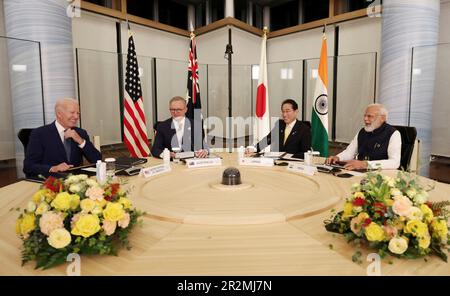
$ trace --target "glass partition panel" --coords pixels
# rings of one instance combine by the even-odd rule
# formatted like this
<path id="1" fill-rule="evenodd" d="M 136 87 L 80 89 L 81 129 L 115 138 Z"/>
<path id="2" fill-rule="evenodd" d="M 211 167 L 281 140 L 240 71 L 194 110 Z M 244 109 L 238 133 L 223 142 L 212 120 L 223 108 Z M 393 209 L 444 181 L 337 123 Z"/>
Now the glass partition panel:
<path id="1" fill-rule="evenodd" d="M 118 64 L 118 57 L 116 53 L 83 49 L 77 49 L 78 73 L 78 85 L 81 117 L 80 118 L 80 125 L 88 132 L 90 136 L 100 136 L 101 145 L 121 143 L 120 101 L 122 95 L 119 89 Z"/>
<path id="2" fill-rule="evenodd" d="M 18 132 L 23 128 L 33 128 L 38 127 L 44 124 L 42 81 L 40 61 L 40 50 L 38 42 L 22 40 L 0 37 L 0 107 L 2 111 L 0 118 L 0 160 L 16 160 L 16 167 L 17 177 L 23 177 L 23 171 L 24 148 L 17 136 Z M 9 165 L 7 161 L 0 165 Z"/>
<path id="3" fill-rule="evenodd" d="M 311 115 L 312 111 L 313 103 L 315 99 L 314 94 L 316 84 L 316 80 L 318 76 L 318 71 L 319 59 L 309 59 L 305 61 L 306 63 L 306 73 L 303 74 L 306 75 L 306 85 L 303 87 L 306 87 L 306 102 L 304 102 L 305 115 L 304 117 L 306 121 L 311 121 Z M 327 60 L 328 66 L 328 124 L 328 130 L 329 138 L 331 141 L 332 137 L 333 109 L 333 93 L 332 89 L 333 85 L 333 62 L 334 58 L 329 56 Z"/>
<path id="4" fill-rule="evenodd" d="M 156 59 L 156 83 L 157 105 L 157 120 L 162 121 L 170 118 L 169 105 L 170 99 L 176 96 L 186 97 L 187 91 L 188 62 L 164 59 Z M 205 118 L 207 116 L 208 104 L 207 91 L 208 71 L 206 65 L 199 65 L 199 72 L 198 70 L 199 80 L 200 95 L 202 106 L 202 113 Z"/>
<path id="5" fill-rule="evenodd" d="M 302 61 L 291 61 L 272 63 L 267 64 L 267 70 L 269 89 L 269 105 L 270 117 L 281 117 L 281 103 L 286 99 L 292 99 L 296 101 L 299 107 L 299 112 L 298 119 L 302 121 L 302 115 L 304 111 L 302 109 L 302 93 L 303 79 Z M 256 90 L 258 83 L 259 65 L 253 65 L 252 78 L 252 90 L 253 88 L 252 97 L 252 114 L 254 114 L 256 94 Z"/>
<path id="6" fill-rule="evenodd" d="M 448 77 L 450 77 L 450 43 L 436 45 L 417 47 L 413 47 L 413 57 L 411 75 L 411 93 L 409 125 L 417 128 L 417 136 L 421 142 L 420 151 L 420 159 L 419 164 L 420 174 L 448 182 L 448 157 L 450 157 L 450 130 L 448 127 L 448 117 L 450 113 L 450 94 L 448 90 Z M 437 162 L 431 166 L 430 160 L 436 160 Z"/>
<path id="7" fill-rule="evenodd" d="M 337 73 L 336 124 L 336 141 L 350 143 L 353 138 L 363 125 L 363 115 L 368 104 L 374 103 L 375 99 L 376 60 L 376 53 L 367 53 L 354 55 L 340 56 L 337 59 Z"/>

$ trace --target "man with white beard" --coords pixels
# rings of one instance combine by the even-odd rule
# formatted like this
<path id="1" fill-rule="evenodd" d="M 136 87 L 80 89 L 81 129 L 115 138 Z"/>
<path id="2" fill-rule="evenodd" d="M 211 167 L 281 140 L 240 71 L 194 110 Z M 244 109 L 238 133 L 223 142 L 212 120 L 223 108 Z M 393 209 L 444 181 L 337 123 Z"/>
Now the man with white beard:
<path id="1" fill-rule="evenodd" d="M 388 113 L 385 107 L 380 104 L 370 104 L 366 109 L 364 116 L 364 127 L 358 133 L 344 151 L 335 156 L 329 157 L 326 161 L 327 164 L 333 164 L 339 162 L 345 162 L 344 168 L 348 170 L 371 169 L 381 168 L 382 169 L 398 169 L 400 165 L 401 155 L 401 137 L 400 132 L 386 122 Z"/>

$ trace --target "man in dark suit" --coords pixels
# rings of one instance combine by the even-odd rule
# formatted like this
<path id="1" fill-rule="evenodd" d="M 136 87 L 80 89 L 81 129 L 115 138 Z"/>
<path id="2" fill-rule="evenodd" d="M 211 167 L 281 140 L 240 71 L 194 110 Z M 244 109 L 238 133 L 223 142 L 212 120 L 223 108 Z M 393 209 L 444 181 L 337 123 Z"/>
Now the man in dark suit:
<path id="1" fill-rule="evenodd" d="M 156 128 L 156 134 L 151 152 L 154 157 L 161 158 L 165 148 L 169 149 L 171 153 L 171 157 L 175 157 L 174 147 L 186 152 L 189 151 L 194 151 L 196 157 L 203 158 L 208 156 L 208 148 L 206 143 L 204 140 L 204 134 L 201 122 L 195 122 L 185 116 L 187 109 L 186 101 L 183 97 L 176 96 L 171 99 L 169 103 L 169 109 L 172 117 L 159 123 Z"/>
<path id="2" fill-rule="evenodd" d="M 297 117 L 299 112 L 297 103 L 293 99 L 288 99 L 283 101 L 281 106 L 282 118 L 275 125 L 275 126 L 269 134 L 256 145 L 257 152 L 259 152 L 269 145 L 272 151 L 286 152 L 292 154 L 296 157 L 303 158 L 303 153 L 307 151 L 311 148 L 311 129 L 309 125 L 298 120 Z"/>
<path id="3" fill-rule="evenodd" d="M 89 162 L 93 163 L 101 159 L 101 154 L 92 144 L 86 131 L 76 126 L 79 119 L 79 106 L 77 101 L 73 99 L 61 99 L 56 102 L 55 109 L 56 119 L 53 123 L 37 128 L 32 131 L 27 148 L 25 157 L 23 170 L 27 177 L 42 175 L 46 176 L 66 171 L 75 166 L 80 166 L 82 163 L 82 156 L 85 156 Z"/>

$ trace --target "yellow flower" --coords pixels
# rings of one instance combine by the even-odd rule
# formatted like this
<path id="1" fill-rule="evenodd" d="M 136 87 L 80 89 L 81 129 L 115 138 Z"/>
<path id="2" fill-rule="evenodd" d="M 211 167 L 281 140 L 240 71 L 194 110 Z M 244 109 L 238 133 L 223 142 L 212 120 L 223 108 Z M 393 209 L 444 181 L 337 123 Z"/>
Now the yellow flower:
<path id="1" fill-rule="evenodd" d="M 348 202 L 346 202 L 344 206 L 344 209 L 342 217 L 343 219 L 354 216 L 353 211 L 353 207 L 352 203 Z"/>
<path id="2" fill-rule="evenodd" d="M 72 230 L 71 233 L 75 235 L 80 235 L 86 238 L 91 236 L 98 232 L 101 228 L 100 227 L 100 222 L 98 216 L 90 214 L 86 214 L 88 215 L 82 215 L 75 224 L 75 226 Z"/>
<path id="3" fill-rule="evenodd" d="M 426 224 L 418 220 L 411 220 L 410 222 L 409 220 L 404 228 L 404 232 L 407 233 L 409 233 L 416 237 L 424 237 L 427 232 L 428 234 L 428 228 Z"/>
<path id="4" fill-rule="evenodd" d="M 45 201 L 44 201 L 40 203 L 37 208 L 35 212 L 36 215 L 41 215 L 48 211 L 49 211 L 50 207 Z"/>
<path id="5" fill-rule="evenodd" d="M 426 204 L 422 204 L 421 206 L 420 204 L 420 210 L 422 211 L 423 215 L 423 217 L 427 223 L 431 223 L 431 220 L 432 222 L 434 216 L 432 211 Z"/>
<path id="6" fill-rule="evenodd" d="M 388 206 L 392 206 L 394 204 L 394 200 L 389 198 L 387 199 L 385 199 L 385 204 Z"/>
<path id="7" fill-rule="evenodd" d="M 51 246 L 57 249 L 63 248 L 70 244 L 71 240 L 71 236 L 69 232 L 65 229 L 64 228 L 60 228 L 52 231 L 47 239 L 50 246 Z"/>
<path id="8" fill-rule="evenodd" d="M 133 206 L 132 205 L 131 201 L 127 198 L 121 197 L 118 202 L 123 205 L 123 208 L 125 209 L 129 209 Z"/>
<path id="9" fill-rule="evenodd" d="M 22 217 L 17 220 L 16 225 L 16 232 L 18 235 L 27 236 L 29 232 L 30 232 L 35 229 L 36 225 L 35 220 L 36 222 L 36 216 L 32 213 L 26 213 L 28 214 L 23 214 Z"/>
<path id="10" fill-rule="evenodd" d="M 408 241 L 406 240 L 402 237 L 395 237 L 391 239 L 389 243 L 388 248 L 392 253 L 397 254 L 402 254 L 407 250 L 408 246 Z"/>
<path id="11" fill-rule="evenodd" d="M 358 198 L 366 199 L 365 198 L 365 197 L 363 193 L 359 191 L 357 193 L 356 191 L 353 195 L 355 199 Z"/>
<path id="12" fill-rule="evenodd" d="M 45 199 L 47 203 L 50 203 L 55 197 L 56 195 L 57 194 L 49 190 L 48 191 L 45 195 Z"/>
<path id="13" fill-rule="evenodd" d="M 93 210 L 95 206 L 96 205 L 94 201 L 88 198 L 86 198 L 82 200 L 81 199 L 80 206 L 83 212 L 87 213 Z"/>
<path id="14" fill-rule="evenodd" d="M 125 212 L 124 212 L 122 204 L 118 203 L 114 203 L 110 202 L 112 203 L 108 203 L 104 211 L 103 212 L 103 217 L 106 219 L 104 220 L 115 221 L 121 220 L 124 216 Z"/>
<path id="15" fill-rule="evenodd" d="M 44 200 L 46 195 L 48 192 L 48 190 L 46 189 L 43 189 L 39 190 L 33 195 L 32 200 L 37 204 Z"/>
<path id="16" fill-rule="evenodd" d="M 383 241 L 385 237 L 384 231 L 383 228 L 376 223 L 375 222 L 371 222 L 365 229 L 365 234 L 368 240 L 371 241 Z"/>
<path id="17" fill-rule="evenodd" d="M 443 241 L 446 241 L 447 239 L 448 230 L 446 221 L 441 219 L 441 220 L 434 219 L 431 224 L 431 226 L 433 237 L 439 238 Z"/>
<path id="18" fill-rule="evenodd" d="M 70 194 L 66 192 L 62 192 L 58 194 L 57 194 L 55 198 L 52 202 L 51 205 L 56 209 L 61 211 L 65 211 L 69 209 L 71 204 L 71 199 L 72 199 Z"/>
<path id="19" fill-rule="evenodd" d="M 428 233 L 424 236 L 419 238 L 418 241 L 419 247 L 423 249 L 427 249 L 430 245 L 431 239 L 429 234 Z"/>
<path id="20" fill-rule="evenodd" d="M 72 194 L 71 196 L 70 205 L 70 209 L 72 210 L 76 210 L 80 203 L 80 196 L 76 194 Z"/>
<path id="21" fill-rule="evenodd" d="M 101 209 L 105 207 L 105 205 L 109 202 L 104 199 L 100 199 L 102 200 L 96 200 L 95 203 L 97 207 L 101 208 Z"/>

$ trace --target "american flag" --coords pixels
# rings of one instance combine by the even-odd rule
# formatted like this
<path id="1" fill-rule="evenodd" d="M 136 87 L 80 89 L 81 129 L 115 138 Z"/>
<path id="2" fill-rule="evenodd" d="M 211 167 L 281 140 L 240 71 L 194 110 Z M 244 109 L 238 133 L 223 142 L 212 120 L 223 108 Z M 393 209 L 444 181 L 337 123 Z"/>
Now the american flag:
<path id="1" fill-rule="evenodd" d="M 142 96 L 142 92 L 139 75 L 139 70 L 135 48 L 134 41 L 130 31 L 129 30 L 128 50 L 126 66 L 125 87 L 124 112 L 124 142 L 133 157 L 146 157 L 150 154 L 144 109 Z"/>
<path id="2" fill-rule="evenodd" d="M 201 106 L 200 93 L 198 81 L 198 67 L 196 50 L 195 35 L 191 34 L 189 53 L 188 77 L 187 82 L 187 96 L 186 98 L 188 102 L 187 106 L 188 110 L 186 116 L 189 118 L 194 119 L 194 110 L 199 109 L 199 114 L 201 118 Z M 196 120 L 200 120 L 200 118 L 196 118 Z"/>

